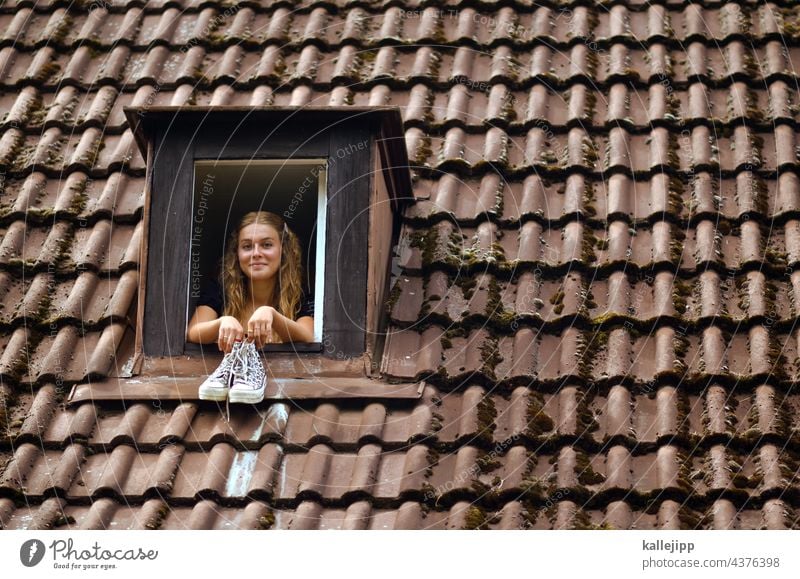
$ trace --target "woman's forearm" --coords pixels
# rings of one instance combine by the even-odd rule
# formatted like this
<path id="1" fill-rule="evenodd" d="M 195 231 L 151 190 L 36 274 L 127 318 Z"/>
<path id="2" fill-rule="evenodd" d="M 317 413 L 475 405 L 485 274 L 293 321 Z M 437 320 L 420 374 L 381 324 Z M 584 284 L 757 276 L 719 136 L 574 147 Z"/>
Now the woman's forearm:
<path id="1" fill-rule="evenodd" d="M 288 341 L 299 342 L 309 342 L 313 341 L 313 331 L 309 332 L 308 328 L 276 311 L 275 310 L 273 320 L 273 331 L 277 333 L 284 342 Z"/>
<path id="2" fill-rule="evenodd" d="M 218 339 L 221 318 L 217 318 L 217 319 L 204 322 L 197 322 L 187 330 L 187 341 L 197 343 L 206 344 L 215 343 Z"/>

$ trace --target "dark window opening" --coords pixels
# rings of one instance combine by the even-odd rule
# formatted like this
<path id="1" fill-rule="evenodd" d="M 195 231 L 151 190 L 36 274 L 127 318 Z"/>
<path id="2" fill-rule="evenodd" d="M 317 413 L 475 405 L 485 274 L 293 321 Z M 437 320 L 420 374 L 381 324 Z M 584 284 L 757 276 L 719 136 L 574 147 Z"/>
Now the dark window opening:
<path id="1" fill-rule="evenodd" d="M 301 248 L 301 263 L 303 271 L 302 288 L 305 296 L 314 302 L 314 341 L 264 345 L 264 351 L 319 351 L 321 347 L 324 292 L 326 193 L 326 159 L 228 159 L 223 160 L 197 160 L 194 164 L 194 172 L 189 275 L 186 323 L 191 319 L 202 293 L 212 281 L 219 281 L 221 260 L 231 233 L 244 215 L 252 211 L 266 211 L 278 214 L 298 237 Z M 217 349 L 215 344 L 201 344 L 186 342 L 187 351 L 199 351 L 205 348 Z"/>

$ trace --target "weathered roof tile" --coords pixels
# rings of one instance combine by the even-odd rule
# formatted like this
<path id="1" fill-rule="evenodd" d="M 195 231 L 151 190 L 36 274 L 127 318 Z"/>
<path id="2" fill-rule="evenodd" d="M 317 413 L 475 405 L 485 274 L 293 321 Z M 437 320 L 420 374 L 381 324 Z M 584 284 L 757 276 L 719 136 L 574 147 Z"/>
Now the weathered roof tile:
<path id="1" fill-rule="evenodd" d="M 30 528 L 797 528 L 795 458 L 800 403 L 795 395 L 800 247 L 796 85 L 798 53 L 792 21 L 777 5 L 655 3 L 634 0 L 601 9 L 579 3 L 563 11 L 549 6 L 404 7 L 346 3 L 229 7 L 201 2 L 110 2 L 92 11 L 44 2 L 10 2 L 0 10 L 0 109 L 0 165 L 6 173 L 0 197 L 0 394 L 14 404 L 2 413 L 0 527 Z M 145 165 L 122 111 L 123 106 L 187 105 L 388 105 L 400 106 L 417 199 L 404 215 L 382 372 L 384 377 L 428 381 L 421 400 L 269 402 L 255 412 L 233 407 L 229 423 L 218 406 L 192 400 L 58 405 L 72 384 L 124 375 L 129 370 L 144 236 Z M 31 506 L 19 509 L 10 498 L 23 495 Z"/>

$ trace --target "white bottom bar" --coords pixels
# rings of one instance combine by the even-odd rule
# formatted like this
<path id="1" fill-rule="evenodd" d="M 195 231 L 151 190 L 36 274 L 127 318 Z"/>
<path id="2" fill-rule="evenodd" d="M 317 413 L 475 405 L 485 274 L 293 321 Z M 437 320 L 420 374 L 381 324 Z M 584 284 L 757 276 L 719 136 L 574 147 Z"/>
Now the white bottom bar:
<path id="1" fill-rule="evenodd" d="M 269 577 L 286 574 L 332 578 L 380 577 L 385 578 L 430 577 L 438 573 L 453 577 L 533 577 L 548 573 L 594 577 L 675 577 L 729 578 L 734 576 L 797 577 L 800 569 L 797 545 L 799 535 L 790 531 L 387 531 L 382 532 L 264 531 L 0 531 L 0 552 L 4 577 L 91 577 L 140 578 L 145 574 L 179 577 L 195 571 L 203 577 L 224 577 L 243 572 Z M 35 566 L 27 567 L 22 563 L 40 560 Z"/>

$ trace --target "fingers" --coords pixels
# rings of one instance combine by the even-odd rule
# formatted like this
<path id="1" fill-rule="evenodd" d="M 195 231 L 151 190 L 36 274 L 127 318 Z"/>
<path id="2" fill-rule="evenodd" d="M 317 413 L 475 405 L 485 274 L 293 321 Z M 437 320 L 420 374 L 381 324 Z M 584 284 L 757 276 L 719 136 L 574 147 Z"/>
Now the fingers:
<path id="1" fill-rule="evenodd" d="M 265 306 L 258 308 L 250 319 L 247 324 L 247 331 L 250 338 L 254 340 L 256 344 L 259 348 L 265 344 L 271 342 L 273 338 L 272 327 L 274 319 L 272 309 Z"/>
<path id="2" fill-rule="evenodd" d="M 270 342 L 272 335 L 271 324 L 263 322 L 255 322 L 251 321 L 248 325 L 248 335 L 250 338 L 255 340 L 257 346 L 261 347 L 266 343 Z"/>
<path id="3" fill-rule="evenodd" d="M 217 343 L 219 348 L 219 349 L 226 353 L 230 352 L 235 342 L 240 341 L 243 337 L 243 331 L 240 329 L 233 328 L 227 327 L 229 328 L 221 328 Z"/>
<path id="4" fill-rule="evenodd" d="M 218 345 L 219 349 L 225 353 L 227 353 L 230 351 L 231 347 L 229 338 L 227 334 L 221 335 L 218 341 Z"/>
<path id="5" fill-rule="evenodd" d="M 229 343 L 229 351 L 231 350 L 235 342 L 240 341 L 244 339 L 244 335 L 242 331 L 240 329 L 239 331 L 233 332 Z"/>
<path id="6" fill-rule="evenodd" d="M 258 324 L 251 319 L 247 325 L 247 335 L 250 339 L 254 339 L 258 344 L 259 337 Z"/>

